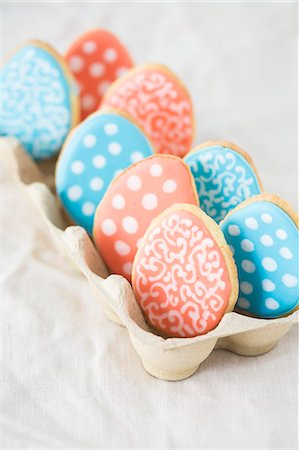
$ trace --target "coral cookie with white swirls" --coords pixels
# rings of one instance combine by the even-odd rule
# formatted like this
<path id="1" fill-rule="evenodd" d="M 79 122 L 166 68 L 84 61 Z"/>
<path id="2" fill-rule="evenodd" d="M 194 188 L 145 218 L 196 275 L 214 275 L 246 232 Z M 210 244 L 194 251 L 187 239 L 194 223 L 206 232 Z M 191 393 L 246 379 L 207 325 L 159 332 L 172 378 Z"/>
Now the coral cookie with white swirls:
<path id="1" fill-rule="evenodd" d="M 298 224 L 298 219 L 295 213 L 288 204 L 276 196 L 268 194 L 262 194 L 252 198 L 241 204 L 234 210 L 229 213 L 220 226 L 233 252 L 238 271 L 240 292 L 236 307 L 238 311 L 250 315 L 263 318 L 275 318 L 292 312 L 298 305 Z"/>
<path id="2" fill-rule="evenodd" d="M 135 295 L 148 323 L 163 335 L 175 337 L 192 337 L 208 333 L 217 326 L 225 313 L 233 310 L 238 292 L 236 268 L 230 251 L 219 226 L 200 209 L 191 205 L 174 205 L 154 220 L 148 229 L 135 257 L 132 275 L 132 282 Z"/>
<path id="3" fill-rule="evenodd" d="M 260 179 L 249 155 L 239 147 L 232 143 L 221 141 L 212 141 L 203 143 L 190 152 L 184 159 L 188 165 L 194 177 L 202 209 L 218 223 L 222 220 L 229 211 L 248 198 L 261 192 L 262 186 Z"/>
<path id="4" fill-rule="evenodd" d="M 154 155 L 130 167 L 116 178 L 111 184 L 97 210 L 95 215 L 93 233 L 95 244 L 111 272 L 120 274 L 130 279 L 133 261 L 138 247 L 146 230 L 154 217 L 176 202 L 198 204 L 195 186 L 189 169 L 180 158 L 168 155 Z"/>
<path id="5" fill-rule="evenodd" d="M 130 114 L 137 122 L 153 142 L 158 153 L 169 154 L 182 157 L 190 150 L 194 131 L 193 109 L 191 99 L 186 89 L 174 74 L 167 67 L 151 64 L 139 66 L 130 70 L 119 80 L 112 84 L 105 94 L 101 105 L 102 107 L 109 106 L 122 110 Z"/>
<path id="6" fill-rule="evenodd" d="M 88 32 L 83 35 L 74 42 L 65 54 L 65 59 L 78 83 L 80 89 L 81 121 L 97 109 L 100 101 L 106 90 L 113 81 L 122 75 L 129 69 L 133 67 L 133 62 L 127 50 L 118 39 L 118 38 L 108 31 L 100 29 L 96 29 Z"/>
<path id="7" fill-rule="evenodd" d="M 70 130 L 78 122 L 78 96 L 74 81 L 69 70 L 59 55 L 49 46 L 39 41 L 32 41 L 14 54 L 2 70 L 0 76 L 2 99 L 2 107 L 0 113 L 0 135 L 12 136 L 16 137 L 32 157 L 37 160 L 49 158 L 58 152 Z"/>
<path id="8" fill-rule="evenodd" d="M 124 169 L 136 162 L 153 154 L 154 152 L 151 144 L 138 127 L 126 117 L 114 111 L 99 112 L 90 116 L 77 127 L 69 136 L 63 148 L 57 163 L 56 172 L 56 190 L 65 209 L 74 222 L 82 226 L 90 233 L 92 232 L 93 220 L 95 209 L 105 193 L 111 181 Z"/>

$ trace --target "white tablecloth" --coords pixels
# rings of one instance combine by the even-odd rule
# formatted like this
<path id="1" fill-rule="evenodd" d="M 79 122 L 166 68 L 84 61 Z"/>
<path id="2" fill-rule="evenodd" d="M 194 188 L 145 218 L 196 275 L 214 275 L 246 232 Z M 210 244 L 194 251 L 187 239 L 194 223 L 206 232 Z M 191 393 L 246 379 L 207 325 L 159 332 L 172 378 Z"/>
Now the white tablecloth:
<path id="1" fill-rule="evenodd" d="M 84 276 L 74 271 L 51 243 L 40 217 L 25 194 L 10 180 L 4 169 L 2 182 L 3 204 L 2 239 L 3 247 L 2 366 L 2 448 L 86 449 L 93 448 L 171 448 L 217 449 L 298 448 L 298 374 L 297 331 L 294 327 L 270 353 L 254 358 L 241 357 L 221 350 L 214 351 L 193 377 L 181 382 L 166 382 L 153 378 L 145 372 L 137 355 L 131 345 L 126 330 L 108 321 L 92 296 Z M 112 30 L 128 45 L 136 62 L 160 62 L 170 66 L 185 81 L 195 102 L 197 121 L 197 143 L 210 139 L 227 139 L 235 142 L 250 152 L 261 174 L 266 191 L 277 193 L 296 207 L 297 160 L 296 73 L 297 5 L 284 3 L 237 4 L 229 3 L 141 3 L 137 4 L 89 3 L 5 3 L 3 7 L 3 53 L 7 54 L 24 41 L 35 37 L 49 42 L 63 52 L 77 35 L 90 28 L 105 27 Z"/>

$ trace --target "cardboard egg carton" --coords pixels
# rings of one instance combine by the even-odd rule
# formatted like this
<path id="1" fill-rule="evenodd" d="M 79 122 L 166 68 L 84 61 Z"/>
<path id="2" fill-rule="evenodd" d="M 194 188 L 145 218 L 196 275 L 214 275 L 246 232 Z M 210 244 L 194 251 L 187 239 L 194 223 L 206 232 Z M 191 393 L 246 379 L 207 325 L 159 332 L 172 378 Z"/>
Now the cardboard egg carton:
<path id="1" fill-rule="evenodd" d="M 222 348 L 241 355 L 254 356 L 270 351 L 282 336 L 286 334 L 293 324 L 298 323 L 298 310 L 288 316 L 276 319 L 261 319 L 249 317 L 233 312 L 225 314 L 219 325 L 212 331 L 204 335 L 192 338 L 171 338 L 165 339 L 155 333 L 148 325 L 144 319 L 129 282 L 121 276 L 110 274 L 87 233 L 82 227 L 69 225 L 62 209 L 54 193 L 54 182 L 53 178 L 55 163 L 54 159 L 38 164 L 34 163 L 14 138 L 1 138 L 2 156 L 13 177 L 29 195 L 38 210 L 55 242 L 59 251 L 66 255 L 76 269 L 84 274 L 91 288 L 92 293 L 101 305 L 107 317 L 114 322 L 127 328 L 133 346 L 141 358 L 144 368 L 153 376 L 166 380 L 182 380 L 192 375 L 215 348 Z"/>

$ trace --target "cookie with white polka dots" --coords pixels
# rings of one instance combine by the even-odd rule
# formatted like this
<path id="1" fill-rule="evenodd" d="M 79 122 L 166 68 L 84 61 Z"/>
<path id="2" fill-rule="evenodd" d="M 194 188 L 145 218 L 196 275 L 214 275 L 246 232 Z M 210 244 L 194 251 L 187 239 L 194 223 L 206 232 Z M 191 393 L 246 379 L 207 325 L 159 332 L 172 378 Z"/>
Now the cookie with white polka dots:
<path id="1" fill-rule="evenodd" d="M 291 312 L 298 307 L 298 219 L 295 213 L 289 205 L 278 197 L 268 194 L 260 194 L 249 199 L 230 212 L 220 224 L 220 226 L 233 253 L 238 272 L 240 291 L 236 307 L 237 311 L 250 315 L 262 318 L 276 318 Z"/>
<path id="2" fill-rule="evenodd" d="M 81 121 L 97 109 L 102 97 L 106 90 L 113 81 L 122 75 L 129 69 L 133 67 L 133 61 L 127 50 L 117 37 L 107 30 L 99 29 L 95 29 L 84 34 L 75 41 L 68 50 L 65 55 L 65 59 L 77 81 L 80 90 L 81 110 Z"/>
<path id="3" fill-rule="evenodd" d="M 188 92 L 184 85 L 172 71 L 164 66 L 156 64 L 144 64 L 130 70 L 122 77 L 111 85 L 105 94 L 100 107 L 109 107 L 116 108 L 125 112 L 132 116 L 152 141 L 158 153 L 169 154 L 182 157 L 190 150 L 194 133 L 194 122 L 192 101 Z"/>
<path id="4" fill-rule="evenodd" d="M 115 111 L 94 113 L 79 125 L 69 136 L 64 145 L 56 166 L 56 187 L 57 193 L 66 211 L 76 224 L 83 226 L 88 232 L 92 233 L 93 218 L 96 207 L 101 200 L 113 178 L 130 165 L 154 153 L 152 145 L 137 126 L 126 117 Z"/>
<path id="5" fill-rule="evenodd" d="M 199 208 L 193 205 L 179 204 L 169 208 L 152 221 L 139 247 L 134 260 L 132 275 L 132 282 L 133 290 L 148 323 L 164 335 L 174 337 L 192 337 L 208 333 L 218 325 L 225 313 L 233 310 L 238 294 L 237 274 L 233 258 L 222 232 L 217 224 Z"/>
<path id="6" fill-rule="evenodd" d="M 245 151 L 233 143 L 226 141 L 208 141 L 198 146 L 186 155 L 184 160 L 189 167 L 194 177 L 201 206 L 204 211 L 218 223 L 225 217 L 228 212 L 242 202 L 254 195 L 260 194 L 262 190 L 262 184 L 259 176 L 251 158 Z"/>
<path id="7" fill-rule="evenodd" d="M 180 158 L 164 155 L 155 155 L 131 166 L 117 177 L 111 184 L 106 194 L 97 209 L 94 220 L 93 235 L 95 244 L 110 270 L 114 273 L 120 274 L 130 279 L 133 261 L 139 244 L 152 219 L 174 203 L 183 203 L 198 204 L 195 186 L 192 176 L 188 168 Z"/>

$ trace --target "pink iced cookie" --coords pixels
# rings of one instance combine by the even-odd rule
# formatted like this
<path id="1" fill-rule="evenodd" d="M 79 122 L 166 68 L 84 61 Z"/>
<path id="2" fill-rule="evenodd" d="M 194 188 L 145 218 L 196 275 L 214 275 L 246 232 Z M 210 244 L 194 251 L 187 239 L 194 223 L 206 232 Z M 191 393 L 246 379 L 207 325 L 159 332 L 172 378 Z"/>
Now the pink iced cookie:
<path id="1" fill-rule="evenodd" d="M 176 157 L 164 155 L 157 155 L 147 158 L 131 166 L 117 177 L 110 185 L 95 214 L 93 233 L 95 244 L 111 272 L 123 275 L 130 280 L 132 265 L 138 246 L 153 218 L 170 206 L 175 203 L 183 203 L 198 204 L 194 181 L 188 168 L 182 160 Z"/>
<path id="2" fill-rule="evenodd" d="M 149 324 L 164 335 L 175 337 L 193 337 L 207 333 L 218 325 L 225 312 L 233 310 L 238 294 L 238 283 L 236 270 L 231 252 L 218 225 L 199 208 L 191 205 L 174 205 L 154 220 L 148 229 L 135 257 L 132 274 L 132 283 L 136 298 Z"/>
<path id="3" fill-rule="evenodd" d="M 145 64 L 130 70 L 120 79 L 116 82 L 112 84 L 105 94 L 101 104 L 102 107 L 112 107 L 127 113 L 136 121 L 150 139 L 158 153 L 169 154 L 182 157 L 190 150 L 193 138 L 194 130 L 194 123 L 192 102 L 189 93 L 180 80 L 166 67 L 156 64 Z"/>
<path id="4" fill-rule="evenodd" d="M 114 34 L 102 29 L 95 29 L 84 34 L 77 39 L 68 50 L 65 55 L 65 59 L 77 81 L 80 91 L 81 113 L 81 121 L 97 109 L 100 102 L 105 91 L 114 80 L 122 75 L 127 70 L 133 66 L 133 61 L 127 50 Z"/>

